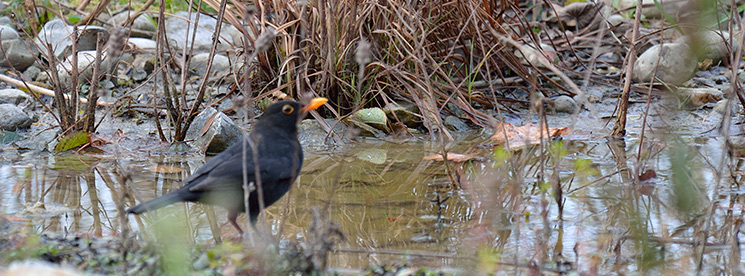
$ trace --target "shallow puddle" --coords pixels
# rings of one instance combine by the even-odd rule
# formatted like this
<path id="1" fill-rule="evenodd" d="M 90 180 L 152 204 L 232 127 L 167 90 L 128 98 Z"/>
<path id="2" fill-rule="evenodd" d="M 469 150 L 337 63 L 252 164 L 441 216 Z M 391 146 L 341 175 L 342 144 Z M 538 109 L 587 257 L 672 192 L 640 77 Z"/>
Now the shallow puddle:
<path id="1" fill-rule="evenodd" d="M 405 263 L 411 265 L 508 271 L 537 264 L 552 271 L 562 271 L 565 264 L 585 273 L 597 267 L 600 271 L 626 273 L 644 269 L 665 274 L 693 272 L 701 259 L 706 272 L 733 271 L 741 266 L 739 229 L 743 209 L 742 190 L 736 186 L 742 179 L 740 158 L 725 164 L 716 182 L 723 142 L 716 138 L 654 138 L 643 148 L 641 161 L 637 161 L 639 140 L 633 131 L 626 144 L 606 141 L 603 137 L 580 135 L 567 137 L 560 145 L 545 150 L 537 146 L 508 153 L 491 145 L 489 140 L 476 134 L 458 136 L 456 141 L 446 146 L 449 152 L 474 155 L 480 157 L 463 163 L 445 163 L 423 158 L 440 153 L 442 144 L 425 139 L 401 143 L 361 140 L 329 152 L 307 151 L 302 174 L 288 196 L 266 210 L 264 223 L 259 227 L 282 241 L 305 240 L 314 207 L 326 210 L 345 236 L 329 259 L 330 267 L 363 268 L 371 264 Z M 0 168 L 0 199 L 4 214 L 29 220 L 34 230 L 43 233 L 115 235 L 122 229 L 117 214 L 117 203 L 127 208 L 135 203 L 123 194 L 130 188 L 137 202 L 159 196 L 179 186 L 179 181 L 201 166 L 205 159 L 192 154 L 144 155 L 138 158 L 107 155 L 43 154 L 6 151 L 0 153 L 5 163 Z M 211 228 L 208 209 L 199 204 L 176 204 L 149 215 L 129 217 L 129 225 L 137 231 L 148 233 L 150 224 L 165 217 L 186 215 L 187 219 L 173 229 L 186 230 L 194 240 L 210 243 L 215 235 L 228 238 L 236 233 L 227 222 L 224 209 L 215 208 L 218 229 Z M 634 177 L 649 169 L 657 176 L 635 184 Z M 561 185 L 561 210 L 557 202 L 557 180 Z M 699 243 L 705 235 L 707 243 L 705 248 Z M 238 220 L 246 230 L 245 218 Z"/>

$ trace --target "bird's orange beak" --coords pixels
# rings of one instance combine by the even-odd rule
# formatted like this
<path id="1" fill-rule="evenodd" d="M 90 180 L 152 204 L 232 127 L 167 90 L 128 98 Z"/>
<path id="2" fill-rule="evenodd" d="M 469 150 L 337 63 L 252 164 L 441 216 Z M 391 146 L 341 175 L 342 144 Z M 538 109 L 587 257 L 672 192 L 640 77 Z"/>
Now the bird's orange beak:
<path id="1" fill-rule="evenodd" d="M 313 98 L 306 106 L 305 105 L 302 109 L 303 112 L 308 112 L 316 109 L 328 102 L 328 99 L 323 97 L 315 97 L 317 98 Z"/>

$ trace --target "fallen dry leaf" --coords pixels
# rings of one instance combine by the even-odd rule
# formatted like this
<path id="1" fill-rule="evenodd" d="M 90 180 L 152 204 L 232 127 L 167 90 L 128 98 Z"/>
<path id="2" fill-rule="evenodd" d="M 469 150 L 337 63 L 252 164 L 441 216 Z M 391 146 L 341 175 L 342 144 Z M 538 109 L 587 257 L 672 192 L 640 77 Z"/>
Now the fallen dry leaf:
<path id="1" fill-rule="evenodd" d="M 713 102 L 719 101 L 723 99 L 723 93 L 721 90 L 713 88 L 678 88 L 676 91 L 679 95 L 685 98 L 685 103 L 690 106 L 697 108 L 703 106 L 708 103 Z"/>
<path id="2" fill-rule="evenodd" d="M 645 171 L 640 175 L 639 176 L 639 180 L 643 181 L 656 177 L 656 173 L 653 169 L 649 169 Z"/>
<path id="3" fill-rule="evenodd" d="M 604 8 L 604 3 L 582 2 L 575 2 L 563 7 L 554 4 L 556 11 L 555 13 L 558 17 L 551 13 L 552 17 L 547 18 L 548 22 L 555 24 L 560 21 L 565 25 L 571 27 L 585 28 L 590 25 L 597 25 L 600 21 L 600 11 Z"/>
<path id="4" fill-rule="evenodd" d="M 476 158 L 479 156 L 465 154 L 449 153 L 447 154 L 447 158 L 449 161 L 458 162 L 463 162 L 471 160 Z M 434 154 L 436 155 L 432 155 L 423 157 L 424 160 L 428 160 L 443 161 L 444 159 L 442 155 L 443 154 Z"/>
<path id="5" fill-rule="evenodd" d="M 540 143 L 541 135 L 539 127 L 533 124 L 528 124 L 523 126 L 517 127 L 509 123 L 499 122 L 494 135 L 490 138 L 499 145 L 502 145 L 508 142 L 509 148 L 514 149 L 521 148 L 530 145 L 535 145 Z M 543 129 L 543 139 L 557 137 L 567 134 L 569 132 L 568 127 L 558 128 L 552 127 L 554 128 Z"/>
<path id="6" fill-rule="evenodd" d="M 205 135 L 209 130 L 213 123 L 215 119 L 219 114 L 221 112 L 214 112 L 205 122 L 205 123 L 200 132 L 200 137 Z"/>

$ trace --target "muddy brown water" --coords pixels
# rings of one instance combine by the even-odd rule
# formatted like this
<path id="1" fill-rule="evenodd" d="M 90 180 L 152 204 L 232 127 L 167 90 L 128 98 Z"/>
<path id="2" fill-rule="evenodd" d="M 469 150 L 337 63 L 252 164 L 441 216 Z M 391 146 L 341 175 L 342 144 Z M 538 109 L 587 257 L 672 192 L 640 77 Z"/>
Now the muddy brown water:
<path id="1" fill-rule="evenodd" d="M 559 264 L 569 264 L 576 270 L 587 272 L 596 267 L 601 271 L 627 273 L 643 269 L 666 274 L 693 272 L 701 259 L 705 273 L 737 271 L 742 268 L 738 244 L 743 241 L 739 229 L 745 204 L 740 196 L 745 191 L 737 186 L 741 179 L 741 157 L 725 163 L 725 169 L 718 170 L 723 144 L 721 138 L 697 134 L 703 126 L 693 126 L 676 135 L 650 134 L 641 163 L 636 161 L 639 144 L 639 131 L 632 128 L 624 145 L 609 141 L 600 135 L 586 132 L 566 137 L 563 142 L 564 153 L 558 158 L 549 158 L 550 152 L 533 147 L 513 152 L 509 158 L 491 145 L 488 136 L 478 133 L 462 134 L 446 146 L 450 152 L 473 154 L 479 159 L 449 165 L 423 158 L 440 152 L 442 145 L 425 137 L 415 141 L 396 143 L 364 139 L 332 151 L 307 150 L 302 173 L 289 195 L 267 209 L 263 227 L 281 242 L 305 239 L 313 208 L 327 208 L 330 219 L 338 223 L 345 236 L 329 259 L 330 267 L 363 268 L 371 264 L 404 263 L 415 266 L 453 267 L 486 271 L 506 271 L 540 262 L 547 269 L 558 269 Z M 116 204 L 123 200 L 121 170 L 132 177 L 130 184 L 137 200 L 151 199 L 179 186 L 179 181 L 204 163 L 204 157 L 191 154 L 143 154 L 138 157 L 109 154 L 42 154 L 7 150 L 0 153 L 0 211 L 11 216 L 29 219 L 34 230 L 41 233 L 83 233 L 97 235 L 115 235 L 122 228 L 118 221 Z M 129 216 L 129 224 L 136 231 L 149 231 L 147 227 L 161 216 L 186 215 L 185 228 L 196 241 L 213 242 L 214 233 L 203 207 L 198 204 L 176 204 L 150 216 Z M 225 219 L 225 211 L 215 207 L 220 235 L 227 237 L 235 233 Z M 562 218 L 551 184 L 541 184 L 541 180 L 558 179 L 562 184 Z M 634 184 L 634 173 L 653 169 L 657 177 Z M 705 234 L 708 238 L 702 255 L 700 242 Z M 454 189 L 448 170 L 459 180 Z M 44 210 L 33 207 L 36 202 L 44 202 Z M 124 205 L 131 206 L 134 202 L 125 200 Z"/>

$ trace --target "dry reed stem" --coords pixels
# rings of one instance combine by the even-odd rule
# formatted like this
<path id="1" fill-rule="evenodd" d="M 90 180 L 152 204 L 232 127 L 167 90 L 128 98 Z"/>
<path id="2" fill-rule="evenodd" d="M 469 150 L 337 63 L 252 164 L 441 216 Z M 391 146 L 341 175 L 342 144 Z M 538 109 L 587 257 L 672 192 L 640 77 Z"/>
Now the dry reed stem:
<path id="1" fill-rule="evenodd" d="M 55 96 L 55 91 L 29 83 L 24 83 L 24 82 L 2 74 L 0 74 L 0 80 L 7 82 L 18 87 L 29 89 L 30 91 L 53 97 Z M 110 106 L 113 104 L 103 101 L 97 101 L 97 106 Z M 78 99 L 80 103 L 87 104 L 88 100 L 82 97 Z M 64 94 L 64 98 L 69 101 L 70 95 Z"/>

